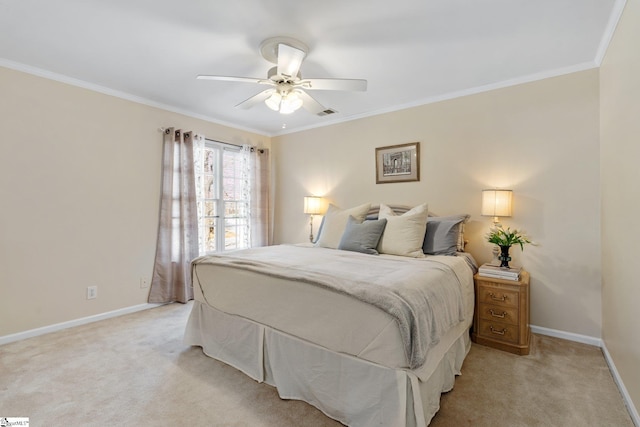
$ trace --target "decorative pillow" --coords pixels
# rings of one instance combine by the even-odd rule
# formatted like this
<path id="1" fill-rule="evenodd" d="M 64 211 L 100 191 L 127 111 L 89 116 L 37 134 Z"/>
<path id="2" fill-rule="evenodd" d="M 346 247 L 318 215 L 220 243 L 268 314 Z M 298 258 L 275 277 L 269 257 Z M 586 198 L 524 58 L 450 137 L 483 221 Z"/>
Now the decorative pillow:
<path id="1" fill-rule="evenodd" d="M 415 207 L 398 217 L 391 208 L 383 204 L 380 205 L 379 219 L 387 219 L 387 223 L 377 249 L 379 253 L 413 257 L 423 257 L 424 255 L 422 248 L 426 231 L 428 212 L 427 203 Z"/>
<path id="2" fill-rule="evenodd" d="M 431 255 L 455 255 L 460 248 L 461 230 L 463 223 L 467 221 L 469 217 L 468 215 L 454 215 L 445 217 L 429 217 L 427 224 L 423 247 L 423 253 Z"/>
<path id="3" fill-rule="evenodd" d="M 347 210 L 342 210 L 331 203 L 323 219 L 315 245 L 322 247 L 337 249 L 346 227 L 349 216 L 353 216 L 358 222 L 363 222 L 370 207 L 370 202 Z"/>
<path id="4" fill-rule="evenodd" d="M 377 255 L 379 253 L 376 249 L 387 222 L 386 219 L 371 221 L 358 222 L 353 216 L 349 216 L 345 231 L 339 243 L 338 249 L 360 252 L 367 254 Z"/>

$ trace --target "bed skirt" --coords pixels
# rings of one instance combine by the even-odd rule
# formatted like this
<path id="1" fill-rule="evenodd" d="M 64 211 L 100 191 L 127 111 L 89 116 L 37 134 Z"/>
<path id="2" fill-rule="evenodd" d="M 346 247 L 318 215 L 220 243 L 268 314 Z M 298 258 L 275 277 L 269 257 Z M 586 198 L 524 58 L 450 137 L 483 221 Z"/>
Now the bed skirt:
<path id="1" fill-rule="evenodd" d="M 451 390 L 471 345 L 467 329 L 446 348 L 436 352 L 442 355 L 440 360 L 434 363 L 430 375 L 422 380 L 411 370 L 390 368 L 355 357 L 333 351 L 239 316 L 227 314 L 196 300 L 186 328 L 184 342 L 188 345 L 200 346 L 205 354 L 240 370 L 253 379 L 276 387 L 280 398 L 302 400 L 316 407 L 329 417 L 349 426 L 391 426 L 426 427 L 438 410 L 441 393 Z"/>

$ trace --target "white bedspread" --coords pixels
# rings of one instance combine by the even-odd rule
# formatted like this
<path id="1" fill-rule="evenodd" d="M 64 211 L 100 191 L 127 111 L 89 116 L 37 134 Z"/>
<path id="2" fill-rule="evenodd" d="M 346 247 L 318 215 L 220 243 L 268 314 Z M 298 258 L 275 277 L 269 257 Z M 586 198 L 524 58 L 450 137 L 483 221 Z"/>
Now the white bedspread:
<path id="1" fill-rule="evenodd" d="M 219 255 L 204 256 L 194 260 L 193 265 L 206 263 L 247 270 L 282 278 L 313 284 L 355 297 L 360 300 L 374 305 L 395 318 L 398 323 L 410 368 L 416 369 L 424 363 L 428 350 L 437 344 L 444 333 L 464 320 L 464 308 L 461 285 L 463 276 L 470 274 L 463 263 L 450 262 L 446 257 L 411 258 L 390 256 L 374 256 L 351 252 L 298 245 L 281 245 L 269 247 L 258 248 Z"/>

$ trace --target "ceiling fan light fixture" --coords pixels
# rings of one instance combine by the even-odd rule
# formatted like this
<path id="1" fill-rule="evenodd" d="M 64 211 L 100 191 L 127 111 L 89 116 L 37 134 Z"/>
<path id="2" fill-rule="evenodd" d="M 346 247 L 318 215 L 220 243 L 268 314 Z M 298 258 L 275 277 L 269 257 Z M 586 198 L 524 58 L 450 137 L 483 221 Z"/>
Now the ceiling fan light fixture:
<path id="1" fill-rule="evenodd" d="M 290 114 L 303 107 L 312 114 L 319 115 L 333 114 L 337 111 L 325 107 L 306 92 L 310 90 L 337 91 L 366 91 L 367 80 L 357 79 L 309 78 L 302 80 L 300 68 L 308 52 L 308 47 L 299 41 L 288 37 L 275 37 L 265 40 L 259 48 L 263 58 L 277 65 L 268 70 L 266 79 L 243 77 L 212 75 L 197 75 L 198 79 L 216 80 L 220 81 L 254 83 L 270 86 L 270 88 L 262 91 L 239 103 L 235 107 L 240 109 L 247 110 L 264 101 L 268 108 L 281 114 Z"/>
<path id="2" fill-rule="evenodd" d="M 299 109 L 303 105 L 303 101 L 300 97 L 296 91 L 291 91 L 285 95 L 282 99 L 280 106 L 280 114 L 290 114 L 294 112 Z"/>
<path id="3" fill-rule="evenodd" d="M 266 106 L 274 111 L 278 111 L 282 114 L 291 114 L 303 106 L 303 101 L 297 90 L 282 93 L 277 91 L 270 95 L 265 101 Z"/>
<path id="4" fill-rule="evenodd" d="M 265 100 L 265 105 L 266 103 L 267 107 L 274 111 L 279 111 L 281 102 L 282 101 L 282 97 L 279 92 L 275 91 L 274 93 Z"/>

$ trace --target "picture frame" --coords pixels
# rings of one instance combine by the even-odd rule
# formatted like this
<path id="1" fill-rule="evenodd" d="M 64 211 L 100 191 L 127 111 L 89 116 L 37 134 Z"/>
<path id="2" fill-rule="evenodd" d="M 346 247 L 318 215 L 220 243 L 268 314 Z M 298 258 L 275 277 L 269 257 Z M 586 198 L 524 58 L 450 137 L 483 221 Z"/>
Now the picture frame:
<path id="1" fill-rule="evenodd" d="M 420 159 L 419 142 L 413 142 L 411 143 L 375 148 L 376 166 L 376 184 L 420 181 Z"/>

